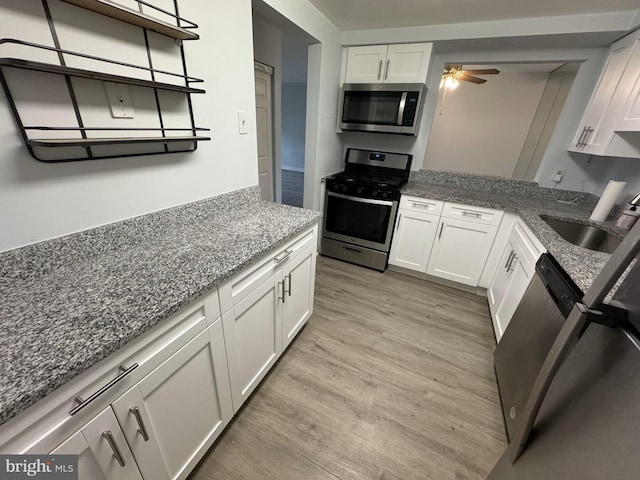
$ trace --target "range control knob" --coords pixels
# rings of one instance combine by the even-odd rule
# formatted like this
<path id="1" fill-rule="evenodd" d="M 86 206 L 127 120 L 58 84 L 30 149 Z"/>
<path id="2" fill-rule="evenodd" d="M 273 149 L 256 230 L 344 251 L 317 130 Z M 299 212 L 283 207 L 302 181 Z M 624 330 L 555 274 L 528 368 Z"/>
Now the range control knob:
<path id="1" fill-rule="evenodd" d="M 383 191 L 381 196 L 383 197 L 381 198 L 387 198 L 388 194 L 386 191 Z"/>
<path id="2" fill-rule="evenodd" d="M 374 198 L 375 197 L 378 195 L 378 190 L 373 190 L 371 194 Z"/>
<path id="3" fill-rule="evenodd" d="M 341 185 L 341 188 L 343 192 L 346 192 L 348 188 L 346 184 L 342 184 L 344 185 Z"/>
<path id="4" fill-rule="evenodd" d="M 363 188 L 362 187 L 358 187 L 356 191 L 357 194 L 361 194 L 363 192 Z"/>

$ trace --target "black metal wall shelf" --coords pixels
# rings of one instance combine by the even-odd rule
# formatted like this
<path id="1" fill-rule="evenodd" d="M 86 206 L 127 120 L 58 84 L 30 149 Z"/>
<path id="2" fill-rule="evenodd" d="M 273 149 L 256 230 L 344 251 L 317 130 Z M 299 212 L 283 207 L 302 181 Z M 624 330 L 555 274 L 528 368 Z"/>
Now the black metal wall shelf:
<path id="1" fill-rule="evenodd" d="M 178 16 L 177 0 L 173 0 L 176 13 L 166 11 L 140 0 L 135 0 L 141 8 L 146 6 L 175 19 L 177 26 L 167 23 L 108 0 L 63 0 L 66 2 L 142 28 L 149 66 L 138 65 L 62 48 L 48 5 L 48 0 L 41 0 L 53 41 L 53 46 L 34 43 L 25 40 L 6 38 L 0 40 L 0 47 L 11 45 L 21 49 L 17 59 L 9 56 L 0 57 L 0 82 L 9 101 L 9 105 L 26 147 L 32 157 L 43 162 L 60 162 L 195 151 L 198 142 L 212 139 L 198 133 L 209 129 L 195 126 L 190 94 L 205 94 L 205 90 L 189 85 L 204 81 L 187 75 L 184 51 L 181 42 L 176 42 L 183 73 L 178 73 L 155 69 L 152 62 L 153 56 L 146 30 L 151 30 L 179 40 L 198 39 L 198 35 L 185 29 L 198 27 L 194 23 Z M 26 126 L 21 117 L 21 102 L 14 100 L 11 89 L 21 90 L 19 97 L 25 105 L 31 102 L 31 91 L 23 89 L 21 77 L 12 76 L 10 81 L 6 69 L 31 71 L 59 75 L 64 78 L 70 104 L 62 103 L 47 114 L 44 109 L 42 126 Z M 110 82 L 141 87 L 153 92 L 151 97 L 139 90 L 131 92 L 146 98 L 146 115 L 130 127 L 117 126 L 103 114 L 95 116 L 96 105 L 104 105 L 104 96 L 99 94 L 100 83 L 73 83 L 71 78 L 81 78 L 99 82 Z M 60 64 L 47 63 L 29 59 L 32 55 L 22 52 L 32 49 L 55 53 Z M 57 111 L 73 108 L 77 126 L 55 126 Z M 92 67 L 99 61 L 99 71 L 66 66 L 71 56 Z M 172 128 L 165 125 L 162 108 L 171 108 L 171 124 L 184 128 Z M 155 99 L 157 123 L 150 116 L 149 98 Z M 184 95 L 184 100 L 177 101 L 177 97 L 161 97 L 162 90 Z M 108 72 L 110 68 L 120 68 L 119 72 L 128 73 L 120 67 L 132 70 L 133 77 Z M 156 81 L 160 75 L 176 80 L 176 84 Z M 81 88 L 86 104 L 80 102 L 76 93 Z M 93 120 L 93 125 L 85 125 L 84 113 Z M 136 71 L 150 79 L 137 78 Z M 126 145 L 143 145 L 139 147 L 126 148 Z M 66 135 L 60 131 L 74 132 Z M 57 131 L 55 135 L 46 132 Z"/>
<path id="2" fill-rule="evenodd" d="M 115 145 L 145 143 L 152 143 L 169 144 L 167 143 L 202 141 L 210 140 L 210 137 L 194 136 L 171 136 L 167 137 L 121 137 L 74 139 L 31 139 L 26 142 L 30 145 L 44 147 L 67 147 L 101 145 Z"/>
<path id="3" fill-rule="evenodd" d="M 0 58 L 0 67 L 5 66 L 17 68 L 71 76 L 96 80 L 112 82 L 178 92 L 187 93 L 205 93 L 205 90 L 201 89 L 146 80 L 99 72 L 80 69 L 13 58 Z"/>
<path id="4" fill-rule="evenodd" d="M 197 28 L 196 24 L 167 11 L 161 9 L 143 1 L 137 0 L 140 5 L 144 5 L 174 18 L 179 22 L 189 24 L 181 26 L 173 25 L 145 14 L 107 0 L 64 0 L 64 1 L 124 22 L 143 28 L 148 29 L 173 38 L 183 40 L 194 40 L 199 39 L 198 35 L 186 29 L 189 28 Z"/>

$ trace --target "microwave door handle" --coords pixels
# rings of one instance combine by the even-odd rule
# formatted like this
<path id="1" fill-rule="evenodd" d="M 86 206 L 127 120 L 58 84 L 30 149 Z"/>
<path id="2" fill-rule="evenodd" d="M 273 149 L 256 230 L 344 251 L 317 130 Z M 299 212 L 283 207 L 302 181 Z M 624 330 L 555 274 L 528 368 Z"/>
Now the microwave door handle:
<path id="1" fill-rule="evenodd" d="M 402 94 L 399 106 L 398 113 L 397 125 L 401 126 L 403 125 L 404 113 L 406 102 L 407 93 L 406 91 L 402 93 Z"/>

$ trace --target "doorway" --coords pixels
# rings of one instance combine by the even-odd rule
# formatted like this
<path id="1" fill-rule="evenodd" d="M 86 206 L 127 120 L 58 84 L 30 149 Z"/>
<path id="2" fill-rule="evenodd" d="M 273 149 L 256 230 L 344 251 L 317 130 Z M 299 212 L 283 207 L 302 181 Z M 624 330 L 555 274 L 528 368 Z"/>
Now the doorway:
<path id="1" fill-rule="evenodd" d="M 267 133 L 268 121 L 266 109 L 262 109 L 258 112 L 259 102 L 266 102 L 266 98 L 258 98 L 258 89 L 264 87 L 256 83 L 256 107 L 259 149 L 259 178 L 263 198 L 267 199 L 268 189 L 272 189 L 272 201 L 299 207 L 303 207 L 304 181 L 308 50 L 309 44 L 318 42 L 290 21 L 278 15 L 260 1 L 253 1 L 253 11 L 254 57 L 256 64 L 270 65 L 271 69 L 272 95 L 272 113 L 271 117 L 272 135 Z M 267 168 L 266 150 L 272 153 L 272 173 L 270 178 Z M 271 149 L 267 143 L 270 137 L 272 142 Z M 259 81 L 257 72 L 255 82 Z"/>
<path id="2" fill-rule="evenodd" d="M 273 68 L 258 62 L 254 62 L 255 86 L 256 114 L 257 150 L 258 162 L 258 173 L 259 185 L 261 192 L 261 199 L 269 201 L 274 201 L 274 166 L 273 143 L 273 111 L 272 84 Z"/>

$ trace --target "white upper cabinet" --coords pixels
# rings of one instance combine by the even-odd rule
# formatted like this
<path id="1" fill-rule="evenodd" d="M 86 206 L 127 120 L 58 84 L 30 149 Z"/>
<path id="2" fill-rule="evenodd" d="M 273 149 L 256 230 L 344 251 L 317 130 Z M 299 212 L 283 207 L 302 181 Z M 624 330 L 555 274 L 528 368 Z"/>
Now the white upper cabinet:
<path id="1" fill-rule="evenodd" d="M 381 83 L 383 76 L 383 68 L 386 61 L 387 45 L 374 45 L 372 46 L 350 47 L 347 52 L 346 83 Z"/>
<path id="2" fill-rule="evenodd" d="M 624 129 L 638 131 L 638 121 L 634 122 L 640 111 L 640 105 L 630 97 L 640 95 L 640 88 L 637 84 L 640 77 L 640 55 L 639 51 L 640 32 L 636 32 L 612 44 L 602 73 L 578 130 L 568 150 L 584 153 L 609 156 L 622 156 L 640 159 L 640 142 L 618 134 L 617 130 Z M 623 119 L 628 116 L 630 123 L 625 123 Z"/>
<path id="3" fill-rule="evenodd" d="M 624 132 L 640 132 L 640 39 L 636 39 L 635 45 L 625 75 L 635 81 L 628 100 L 623 112 L 622 118 L 618 123 L 616 129 L 620 135 L 624 135 Z"/>
<path id="4" fill-rule="evenodd" d="M 426 83 L 427 75 L 431 59 L 432 43 L 418 43 L 413 44 L 379 45 L 351 47 L 347 48 L 347 58 L 345 74 L 345 83 Z"/>

